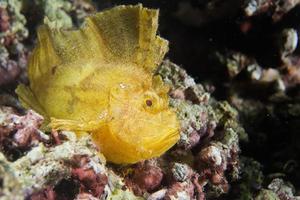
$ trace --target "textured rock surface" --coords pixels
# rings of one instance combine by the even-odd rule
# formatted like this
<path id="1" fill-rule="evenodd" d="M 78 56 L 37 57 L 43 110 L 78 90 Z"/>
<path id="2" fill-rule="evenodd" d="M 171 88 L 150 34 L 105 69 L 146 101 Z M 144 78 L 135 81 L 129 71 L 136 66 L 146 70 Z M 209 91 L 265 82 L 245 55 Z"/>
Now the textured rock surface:
<path id="1" fill-rule="evenodd" d="M 213 0 L 209 1 L 177 0 L 170 2 L 105 0 L 101 1 L 71 0 L 21 0 L 1 0 L 0 5 L 0 106 L 0 199 L 5 200 L 29 198 L 34 200 L 55 199 L 59 197 L 63 199 L 147 199 L 151 200 L 166 199 L 270 199 L 274 200 L 299 199 L 299 133 L 299 82 L 299 1 L 255 0 L 229 1 Z M 17 82 L 26 82 L 26 72 L 27 59 L 36 39 L 36 27 L 48 17 L 46 21 L 54 26 L 79 26 L 85 16 L 101 9 L 122 3 L 135 3 L 141 2 L 146 6 L 161 8 L 160 33 L 171 42 L 169 55 L 174 62 L 184 65 L 180 67 L 166 60 L 158 72 L 170 86 L 171 105 L 176 109 L 182 125 L 180 141 L 166 154 L 159 158 L 128 166 L 120 166 L 107 164 L 88 136 L 80 139 L 70 132 L 43 132 L 39 130 L 41 118 L 33 112 L 22 110 L 13 92 Z M 182 67 L 186 68 L 193 76 L 192 78 Z"/>

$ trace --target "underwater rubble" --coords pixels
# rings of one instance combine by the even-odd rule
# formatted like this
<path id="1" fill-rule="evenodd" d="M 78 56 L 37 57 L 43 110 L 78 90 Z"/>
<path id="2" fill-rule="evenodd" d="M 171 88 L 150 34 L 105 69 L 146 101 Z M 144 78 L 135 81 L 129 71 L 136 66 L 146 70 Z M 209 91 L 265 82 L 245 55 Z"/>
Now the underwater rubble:
<path id="1" fill-rule="evenodd" d="M 203 1 L 174 1 L 169 12 L 163 10 L 170 5 L 161 4 L 163 17 L 168 14 L 192 30 L 203 31 L 202 27 L 208 27 L 223 18 L 237 19 L 234 25 L 230 24 L 227 28 L 236 32 L 238 36 L 231 45 L 212 34 L 213 45 L 209 45 L 205 54 L 206 60 L 202 62 L 176 56 L 183 50 L 179 47 L 183 39 L 175 35 L 170 35 L 174 48 L 169 57 L 177 63 L 185 63 L 182 68 L 169 60 L 164 61 L 156 72 L 170 88 L 170 104 L 176 111 L 181 124 L 180 139 L 175 146 L 162 156 L 130 165 L 119 165 L 107 163 L 104 157 L 92 141 L 89 135 L 79 138 L 71 131 L 41 131 L 41 126 L 44 119 L 33 110 L 23 110 L 13 91 L 18 83 L 27 83 L 26 71 L 27 61 L 36 39 L 36 27 L 44 22 L 56 21 L 53 26 L 65 27 L 80 26 L 84 17 L 102 8 L 98 1 L 72 0 L 33 0 L 0 0 L 0 7 L 0 200 L 23 199 L 33 200 L 60 199 L 108 199 L 115 200 L 128 199 L 132 200 L 217 199 L 294 200 L 300 199 L 299 139 L 300 109 L 300 71 L 298 35 L 300 29 L 295 16 L 299 8 L 300 1 L 258 0 L 229 1 L 225 3 L 219 0 Z M 191 36 L 198 41 L 191 45 L 190 51 L 201 51 L 208 46 L 199 47 L 208 36 Z M 171 29 L 168 24 L 162 24 L 162 33 L 168 38 Z M 125 2 L 123 1 L 106 1 L 105 7 Z M 259 46 L 256 41 L 253 47 L 252 43 L 260 38 L 267 39 Z M 261 31 L 261 21 L 268 25 Z M 187 38 L 189 33 L 179 30 L 180 34 L 186 34 Z M 192 65 L 198 70 L 190 70 Z"/>
<path id="2" fill-rule="evenodd" d="M 239 171 L 239 136 L 244 137 L 245 132 L 239 124 L 236 111 L 227 103 L 210 100 L 210 96 L 200 84 L 196 84 L 192 78 L 180 67 L 167 60 L 162 64 L 157 73 L 161 75 L 165 82 L 172 85 L 171 92 L 172 99 L 171 104 L 177 111 L 182 124 L 181 138 L 177 145 L 162 157 L 144 161 L 130 166 L 107 165 L 104 158 L 88 136 L 77 139 L 73 132 L 59 132 L 53 131 L 47 134 L 39 130 L 43 120 L 41 116 L 30 110 L 23 116 L 13 108 L 2 106 L 1 111 L 1 164 L 4 175 L 2 182 L 3 191 L 7 191 L 11 184 L 15 184 L 21 186 L 17 189 L 20 194 L 19 198 L 25 197 L 31 199 L 54 199 L 58 196 L 66 196 L 65 199 L 79 199 L 86 194 L 96 198 L 109 199 L 124 198 L 129 195 L 131 199 L 141 197 L 152 199 L 159 195 L 166 199 L 172 199 L 181 197 L 185 199 L 203 199 L 208 195 L 204 190 L 211 190 L 211 195 L 219 195 L 228 191 L 229 187 L 228 178 L 237 180 Z M 9 198 L 10 193 L 3 193 L 2 198 Z M 12 179 L 15 183 L 11 183 Z"/>

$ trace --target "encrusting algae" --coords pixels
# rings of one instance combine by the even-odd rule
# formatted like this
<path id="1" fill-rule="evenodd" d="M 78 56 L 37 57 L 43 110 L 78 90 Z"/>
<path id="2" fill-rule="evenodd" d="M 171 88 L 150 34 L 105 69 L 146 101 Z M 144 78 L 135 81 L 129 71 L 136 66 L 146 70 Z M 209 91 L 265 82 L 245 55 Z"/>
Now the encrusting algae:
<path id="1" fill-rule="evenodd" d="M 144 8 L 140 5 L 134 6 L 120 6 L 91 16 L 87 18 L 83 27 L 78 30 L 64 30 L 43 25 L 38 29 L 38 43 L 30 59 L 28 73 L 30 82 L 30 86 L 19 85 L 16 91 L 21 101 L 25 107 L 34 109 L 50 121 L 50 126 L 54 129 L 71 130 L 78 133 L 85 132 L 91 133 L 93 139 L 108 160 L 115 163 L 133 163 L 153 157 L 159 156 L 173 146 L 179 138 L 179 122 L 173 109 L 169 108 L 168 88 L 163 82 L 160 76 L 155 76 L 154 72 L 168 50 L 168 42 L 156 35 L 158 24 L 158 10 Z"/>

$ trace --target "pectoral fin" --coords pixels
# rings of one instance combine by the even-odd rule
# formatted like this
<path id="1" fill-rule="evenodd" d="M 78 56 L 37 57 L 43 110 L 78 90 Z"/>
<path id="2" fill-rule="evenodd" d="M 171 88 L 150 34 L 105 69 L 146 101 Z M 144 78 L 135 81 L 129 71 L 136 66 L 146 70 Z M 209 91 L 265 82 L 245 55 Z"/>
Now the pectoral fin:
<path id="1" fill-rule="evenodd" d="M 61 119 L 51 118 L 50 127 L 55 130 L 59 130 L 76 131 L 89 131 L 87 132 L 95 131 L 102 127 L 105 123 L 105 120 L 102 119 L 97 121 L 92 121 L 84 122 L 86 121 L 75 120 Z"/>
<path id="2" fill-rule="evenodd" d="M 48 118 L 46 113 L 36 98 L 32 92 L 30 88 L 22 84 L 20 84 L 17 88 L 15 92 L 16 92 L 23 107 L 24 107 L 28 109 L 32 109 L 34 110 L 43 116 L 45 117 L 43 118 Z"/>

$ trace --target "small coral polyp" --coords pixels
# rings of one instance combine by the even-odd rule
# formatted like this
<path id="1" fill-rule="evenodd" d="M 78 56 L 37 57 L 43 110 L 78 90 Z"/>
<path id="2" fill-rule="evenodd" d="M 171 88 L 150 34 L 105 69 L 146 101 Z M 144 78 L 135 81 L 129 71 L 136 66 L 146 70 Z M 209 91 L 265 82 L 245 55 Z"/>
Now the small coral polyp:
<path id="1" fill-rule="evenodd" d="M 78 30 L 64 30 L 43 25 L 38 29 L 38 43 L 29 62 L 28 70 L 30 86 L 19 85 L 17 92 L 22 103 L 25 107 L 34 109 L 46 118 L 52 128 L 56 129 L 76 131 L 79 135 L 83 132 L 89 132 L 101 151 L 109 161 L 116 163 L 132 163 L 161 155 L 175 144 L 179 138 L 179 123 L 174 110 L 169 107 L 168 88 L 159 76 L 153 75 L 168 49 L 168 42 L 156 35 L 158 24 L 158 10 L 144 8 L 140 5 L 135 6 L 119 6 L 103 12 L 98 13 L 87 18 L 83 27 Z"/>

